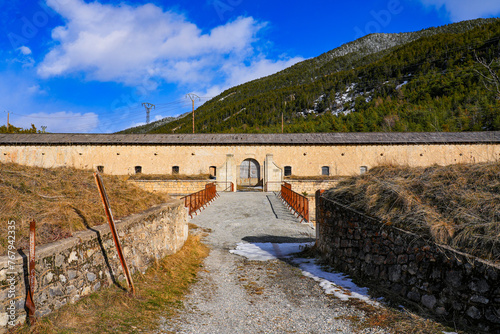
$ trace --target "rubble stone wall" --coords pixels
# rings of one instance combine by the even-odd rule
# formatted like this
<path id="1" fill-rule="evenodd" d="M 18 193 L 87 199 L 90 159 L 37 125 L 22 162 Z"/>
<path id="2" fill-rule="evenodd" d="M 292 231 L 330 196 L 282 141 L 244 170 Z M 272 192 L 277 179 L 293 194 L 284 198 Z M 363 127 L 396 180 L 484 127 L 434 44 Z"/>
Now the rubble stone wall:
<path id="1" fill-rule="evenodd" d="M 500 275 L 500 266 L 498 265 L 435 243 L 427 238 L 386 225 L 379 221 L 352 210 L 338 203 L 322 198 L 317 193 L 317 219 L 318 237 L 317 244 L 324 258 L 334 267 L 386 292 L 389 297 L 401 298 L 410 304 L 415 304 L 447 322 L 458 324 L 465 328 L 474 328 L 477 332 L 500 333 L 500 286 L 498 282 Z"/>
<path id="2" fill-rule="evenodd" d="M 34 294 L 37 316 L 43 316 L 57 309 L 67 303 L 73 303 L 82 297 L 110 285 L 115 281 L 125 280 L 120 262 L 108 224 L 103 224 L 75 234 L 71 237 L 52 243 L 36 247 L 36 283 Z M 187 212 L 180 200 L 173 199 L 166 203 L 152 208 L 141 213 L 132 215 L 115 222 L 127 264 L 131 272 L 144 272 L 151 264 L 167 255 L 175 253 L 182 247 L 188 235 Z M 25 307 L 28 254 L 30 253 L 26 250 L 13 255 L 0 257 L 0 334 L 13 324 L 24 322 L 26 318 Z"/>

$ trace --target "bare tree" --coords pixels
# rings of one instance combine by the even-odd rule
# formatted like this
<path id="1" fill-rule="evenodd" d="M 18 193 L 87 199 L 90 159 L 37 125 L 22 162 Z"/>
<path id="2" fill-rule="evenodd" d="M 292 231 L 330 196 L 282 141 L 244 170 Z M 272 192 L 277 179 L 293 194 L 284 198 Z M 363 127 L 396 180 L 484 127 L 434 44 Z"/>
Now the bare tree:
<path id="1" fill-rule="evenodd" d="M 475 70 L 480 76 L 486 88 L 491 91 L 495 91 L 497 95 L 496 99 L 500 100 L 500 77 L 494 67 L 498 67 L 500 64 L 500 55 L 489 62 L 486 59 L 478 57 L 476 53 L 474 52 L 475 57 L 477 62 L 484 68 L 483 71 Z M 487 74 L 484 74 L 484 69 L 485 69 Z"/>

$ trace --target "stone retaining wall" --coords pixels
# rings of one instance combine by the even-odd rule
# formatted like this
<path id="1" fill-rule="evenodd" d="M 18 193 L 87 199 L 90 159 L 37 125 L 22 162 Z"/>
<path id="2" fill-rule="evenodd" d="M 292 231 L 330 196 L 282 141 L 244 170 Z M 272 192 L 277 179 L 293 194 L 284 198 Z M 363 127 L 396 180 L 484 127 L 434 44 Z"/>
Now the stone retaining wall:
<path id="1" fill-rule="evenodd" d="M 36 283 L 34 295 L 37 316 L 45 315 L 67 303 L 71 303 L 103 287 L 125 279 L 108 224 L 104 224 L 81 232 L 74 233 L 72 237 L 37 247 L 36 252 Z M 171 200 L 166 203 L 152 208 L 139 214 L 134 214 L 116 222 L 125 257 L 131 272 L 144 272 L 151 264 L 167 255 L 177 252 L 183 245 L 188 235 L 187 212 L 180 200 Z M 11 259 L 6 256 L 0 257 L 0 333 L 4 332 L 10 321 L 17 323 L 26 321 L 26 314 L 24 309 L 26 292 L 24 279 L 27 272 L 27 250 Z M 11 320 L 8 315 L 15 315 Z"/>
<path id="2" fill-rule="evenodd" d="M 174 197 L 180 197 L 188 195 L 205 189 L 205 185 L 214 182 L 209 180 L 128 180 L 136 186 L 147 191 L 152 192 L 157 192 L 166 193 Z M 231 184 L 219 183 L 216 183 L 217 187 L 217 191 L 224 191 Z"/>
<path id="3" fill-rule="evenodd" d="M 318 237 L 317 244 L 324 257 L 332 266 L 384 291 L 390 297 L 404 300 L 410 305 L 418 306 L 449 323 L 454 323 L 464 328 L 473 328 L 474 332 L 500 333 L 500 266 L 452 249 L 446 246 L 436 244 L 426 238 L 386 225 L 381 222 L 354 211 L 338 203 L 320 198 L 317 202 L 317 221 Z"/>

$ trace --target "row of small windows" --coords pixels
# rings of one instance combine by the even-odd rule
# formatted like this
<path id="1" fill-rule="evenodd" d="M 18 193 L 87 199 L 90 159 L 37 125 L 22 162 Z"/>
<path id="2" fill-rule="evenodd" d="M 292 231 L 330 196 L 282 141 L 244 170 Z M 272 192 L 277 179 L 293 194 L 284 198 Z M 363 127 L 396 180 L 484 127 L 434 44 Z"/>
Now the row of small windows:
<path id="1" fill-rule="evenodd" d="M 322 166 L 321 169 L 321 175 L 325 176 L 329 176 L 330 174 L 330 167 L 328 166 Z M 284 169 L 284 176 L 291 176 L 292 174 L 292 167 L 290 166 L 285 166 Z M 361 166 L 360 169 L 360 174 L 363 174 L 367 172 L 368 171 L 368 167 L 366 166 Z"/>
<path id="2" fill-rule="evenodd" d="M 322 167 L 321 168 L 321 175 L 328 176 L 330 175 L 330 167 L 328 166 L 324 166 Z M 284 169 L 284 176 L 291 176 L 292 174 L 292 167 L 290 166 L 285 166 Z"/>
<path id="3" fill-rule="evenodd" d="M 135 166 L 134 169 L 135 174 L 139 174 L 142 173 L 142 166 Z M 172 169 L 172 174 L 179 174 L 179 166 L 173 166 Z M 95 167 L 99 173 L 104 173 L 104 166 L 100 165 L 99 165 Z M 215 174 L 215 169 L 214 172 Z"/>
<path id="4" fill-rule="evenodd" d="M 325 176 L 329 176 L 330 174 L 330 167 L 328 166 L 322 166 L 321 169 L 321 175 Z M 285 166 L 284 169 L 284 176 L 291 176 L 292 174 L 292 167 L 290 166 Z M 214 166 L 210 166 L 209 169 L 209 173 L 211 178 L 215 178 L 216 176 L 216 167 Z M 172 166 L 172 174 L 179 174 L 180 170 L 179 166 Z M 142 166 L 136 166 L 135 165 L 134 170 L 136 174 L 142 173 Z M 361 166 L 360 169 L 360 174 L 364 174 L 368 171 L 368 167 L 366 166 Z M 96 167 L 99 173 L 104 173 L 104 166 L 100 165 Z"/>
<path id="5" fill-rule="evenodd" d="M 209 169 L 209 173 L 211 178 L 215 178 L 216 176 L 216 169 L 218 169 L 214 166 L 210 166 Z M 180 170 L 179 166 L 172 166 L 172 174 L 179 174 Z M 139 174 L 142 173 L 142 166 L 135 166 L 134 169 L 135 174 Z M 104 173 L 104 166 L 100 165 L 96 167 L 96 168 L 99 173 Z"/>

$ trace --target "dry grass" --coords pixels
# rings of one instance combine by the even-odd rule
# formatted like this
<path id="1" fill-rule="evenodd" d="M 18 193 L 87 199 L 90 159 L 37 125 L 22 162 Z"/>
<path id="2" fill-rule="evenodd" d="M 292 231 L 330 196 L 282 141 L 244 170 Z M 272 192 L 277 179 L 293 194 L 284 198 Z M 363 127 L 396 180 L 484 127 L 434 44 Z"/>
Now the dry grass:
<path id="1" fill-rule="evenodd" d="M 178 253 L 166 257 L 155 267 L 149 268 L 144 275 L 134 275 L 134 281 L 137 293 L 134 297 L 115 286 L 104 289 L 85 298 L 74 304 L 64 306 L 57 311 L 41 319 L 31 329 L 26 325 L 16 328 L 12 333 L 38 333 L 42 334 L 69 333 L 150 333 L 158 327 L 160 316 L 168 317 L 173 315 L 182 304 L 182 299 L 190 284 L 196 280 L 197 273 L 202 266 L 202 261 L 209 253 L 208 248 L 200 242 L 200 236 L 189 236 L 184 246 Z"/>
<path id="2" fill-rule="evenodd" d="M 210 174 L 187 175 L 183 174 L 146 174 L 138 173 L 140 174 L 135 174 L 130 176 L 129 179 L 132 180 L 209 180 L 210 178 Z"/>
<path id="3" fill-rule="evenodd" d="M 14 220 L 16 224 L 16 248 L 26 248 L 28 244 L 29 221 L 34 218 L 37 222 L 37 244 L 43 244 L 70 236 L 73 232 L 86 229 L 90 226 L 102 224 L 106 222 L 103 206 L 91 171 L 66 168 L 47 169 L 22 166 L 14 164 L 0 164 L 0 223 L 0 251 L 0 255 L 6 254 L 7 238 L 7 220 Z M 154 205 L 162 203 L 169 198 L 165 195 L 148 193 L 128 183 L 124 179 L 115 176 L 103 175 L 103 180 L 110 202 L 113 214 L 116 219 L 144 210 Z"/>
<path id="4" fill-rule="evenodd" d="M 444 167 L 436 166 L 425 168 L 414 168 L 398 166 L 380 166 L 363 175 L 346 179 L 325 194 L 329 198 L 337 201 L 403 229 L 432 237 L 437 242 L 495 261 L 500 260 L 500 244 L 498 240 L 500 233 L 500 162 L 490 163 L 453 165 Z"/>
<path id="5" fill-rule="evenodd" d="M 385 329 L 389 329 L 392 333 L 399 334 L 408 334 L 406 333 L 422 334 L 452 332 L 462 333 L 462 332 L 445 326 L 434 320 L 425 318 L 407 310 L 398 310 L 386 307 L 382 308 L 374 307 L 364 303 L 357 303 L 355 306 L 359 309 L 364 311 L 365 315 L 363 318 L 349 319 L 357 330 L 362 331 L 368 329 L 372 329 L 377 327 Z"/>
<path id="6" fill-rule="evenodd" d="M 248 282 L 248 284 L 243 285 L 248 294 L 253 295 L 259 295 L 263 294 L 264 290 L 264 287 L 260 286 L 255 282 L 251 281 L 252 282 Z M 247 279 L 240 279 L 240 281 L 247 281 Z"/>

